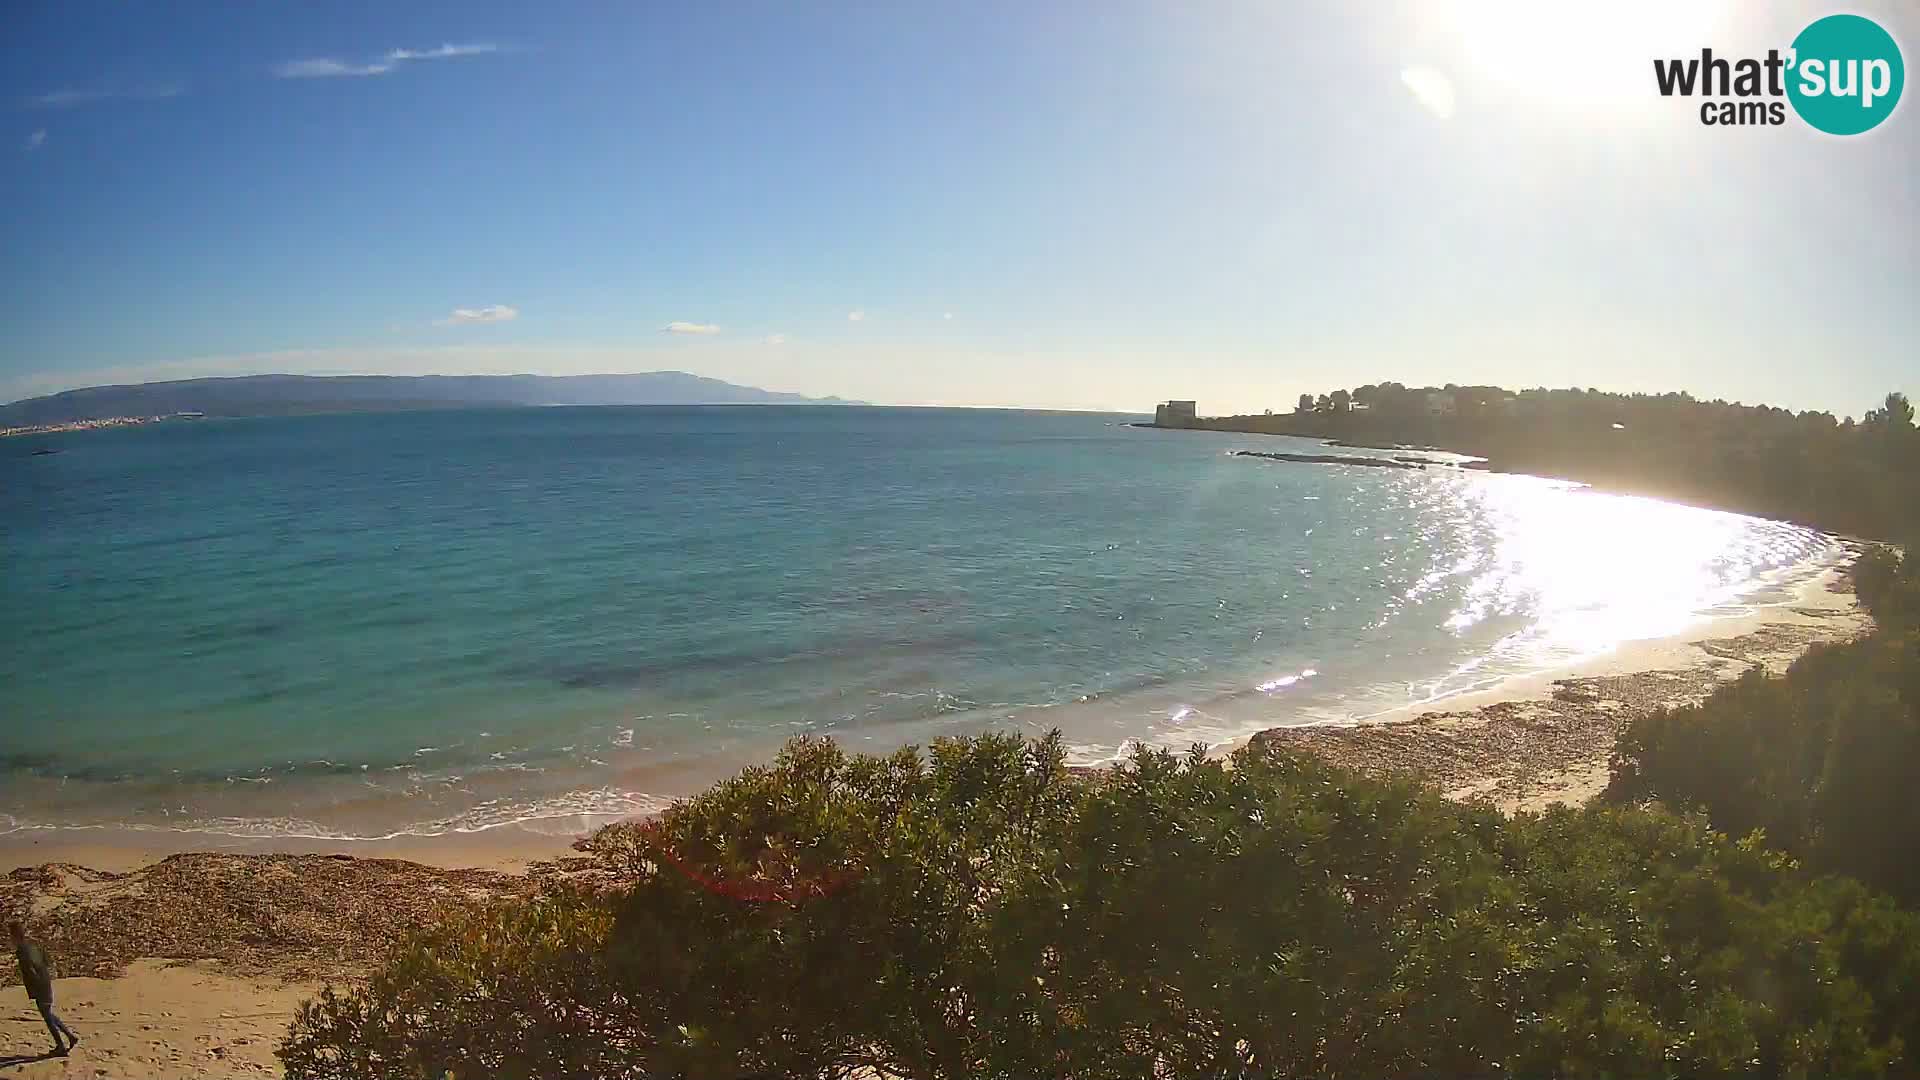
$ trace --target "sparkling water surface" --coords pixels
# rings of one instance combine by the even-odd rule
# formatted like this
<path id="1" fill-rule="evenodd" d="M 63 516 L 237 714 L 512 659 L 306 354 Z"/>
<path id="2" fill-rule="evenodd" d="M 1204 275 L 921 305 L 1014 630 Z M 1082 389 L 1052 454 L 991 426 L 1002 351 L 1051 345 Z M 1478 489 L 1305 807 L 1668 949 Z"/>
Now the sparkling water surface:
<path id="1" fill-rule="evenodd" d="M 814 407 L 517 409 L 188 422 L 0 441 L 0 828 L 114 823 L 227 832 L 373 836 L 645 810 L 768 754 L 791 734 L 823 733 L 865 750 L 996 728 L 1062 731 L 1081 760 L 1109 759 L 1131 741 L 1216 744 L 1262 727 L 1363 716 L 1557 666 L 1767 601 L 1835 557 L 1835 542 L 1800 527 L 1585 490 L 1565 483 L 1439 467 L 1417 472 L 1230 458 L 1234 448 L 1340 453 L 1303 440 L 1130 428 L 1118 415 Z"/>

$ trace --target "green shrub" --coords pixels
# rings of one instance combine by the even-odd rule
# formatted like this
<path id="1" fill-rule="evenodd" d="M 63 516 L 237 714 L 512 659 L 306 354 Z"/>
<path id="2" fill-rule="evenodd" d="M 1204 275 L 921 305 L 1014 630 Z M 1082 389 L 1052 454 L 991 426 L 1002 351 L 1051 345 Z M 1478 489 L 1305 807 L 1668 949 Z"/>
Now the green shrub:
<path id="1" fill-rule="evenodd" d="M 1854 588 L 1863 605 L 1884 626 L 1894 628 L 1910 626 L 1920 620 L 1920 564 L 1911 559 L 1905 559 L 1888 547 L 1874 546 L 1863 552 L 1853 568 Z"/>
<path id="2" fill-rule="evenodd" d="M 1248 749 L 1228 763 L 1143 750 L 1110 774 L 1078 775 L 1065 768 L 1059 741 L 987 736 L 879 758 L 847 756 L 829 742 L 795 741 L 770 768 L 750 769 L 643 826 L 619 827 L 598 840 L 631 880 L 612 895 L 568 895 L 433 932 L 360 987 L 304 1008 L 282 1052 L 293 1080 L 453 1074 L 458 1077 L 935 1077 L 1290 1076 L 1847 1076 L 1909 1070 L 1920 929 L 1915 917 L 1855 883 L 1807 879 L 1787 857 L 1658 810 L 1607 808 L 1509 820 L 1486 808 L 1456 805 L 1411 782 L 1370 780 L 1309 758 Z"/>
<path id="3" fill-rule="evenodd" d="M 625 1034 L 639 1026 L 600 962 L 613 920 L 601 899 L 577 892 L 558 892 L 530 903 L 499 906 L 429 930 L 398 952 L 362 986 L 344 995 L 329 987 L 300 1009 L 279 1052 L 290 1078 L 394 1078 L 493 1077 L 501 1080 L 622 1075 L 630 1056 Z"/>

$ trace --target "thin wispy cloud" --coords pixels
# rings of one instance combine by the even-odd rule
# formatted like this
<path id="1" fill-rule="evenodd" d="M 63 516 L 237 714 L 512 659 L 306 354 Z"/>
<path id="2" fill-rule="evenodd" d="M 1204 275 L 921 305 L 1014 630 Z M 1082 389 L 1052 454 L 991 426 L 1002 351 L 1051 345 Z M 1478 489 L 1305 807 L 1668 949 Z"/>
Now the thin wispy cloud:
<path id="1" fill-rule="evenodd" d="M 286 62 L 275 67 L 274 73 L 277 77 L 289 79 L 368 76 L 384 74 L 392 70 L 394 65 L 387 63 L 354 64 L 330 58 L 312 58 Z"/>
<path id="2" fill-rule="evenodd" d="M 775 333 L 766 336 L 763 340 L 764 344 L 772 346 L 783 345 L 786 341 L 786 335 L 782 333 Z"/>
<path id="3" fill-rule="evenodd" d="M 329 57 L 306 58 L 283 62 L 272 69 L 276 77 L 292 79 L 378 76 L 392 72 L 405 64 L 485 55 L 500 52 L 500 46 L 489 43 L 464 44 L 445 44 L 433 49 L 419 50 L 399 48 L 365 61 L 355 61 Z"/>
<path id="4" fill-rule="evenodd" d="M 866 318 L 866 313 L 862 310 L 853 310 L 848 313 L 847 320 L 851 322 L 863 322 Z"/>
<path id="5" fill-rule="evenodd" d="M 161 100 L 180 96 L 186 90 L 180 83 L 167 83 L 129 88 L 65 88 L 38 95 L 26 101 L 30 107 L 46 109 L 64 109 L 114 100 Z"/>
<path id="6" fill-rule="evenodd" d="M 673 321 L 660 328 L 660 332 L 681 335 L 711 335 L 720 333 L 721 328 L 717 325 L 685 321 Z"/>
<path id="7" fill-rule="evenodd" d="M 944 312 L 942 318 L 947 321 L 951 321 L 954 317 L 952 312 Z"/>
<path id="8" fill-rule="evenodd" d="M 31 133 L 24 142 L 24 149 L 29 152 L 37 150 L 46 142 L 49 133 L 44 129 L 40 129 Z"/>
<path id="9" fill-rule="evenodd" d="M 391 62 L 444 59 L 489 54 L 499 51 L 499 46 L 488 43 L 474 44 L 444 44 L 435 49 L 423 50 L 394 49 L 387 54 L 387 59 Z"/>
<path id="10" fill-rule="evenodd" d="M 1415 66 L 1402 71 L 1401 80 L 1421 106 L 1442 119 L 1450 119 L 1456 110 L 1456 96 L 1451 80 L 1438 70 L 1429 67 Z"/>
<path id="11" fill-rule="evenodd" d="M 37 96 L 31 100 L 31 104 L 44 108 L 65 108 L 107 99 L 111 96 L 108 92 L 99 90 L 62 89 Z"/>
<path id="12" fill-rule="evenodd" d="M 517 318 L 519 313 L 516 308 L 506 305 L 492 305 L 479 308 L 456 308 L 447 318 L 437 321 L 437 325 L 447 326 L 452 325 L 483 324 L 505 322 Z"/>

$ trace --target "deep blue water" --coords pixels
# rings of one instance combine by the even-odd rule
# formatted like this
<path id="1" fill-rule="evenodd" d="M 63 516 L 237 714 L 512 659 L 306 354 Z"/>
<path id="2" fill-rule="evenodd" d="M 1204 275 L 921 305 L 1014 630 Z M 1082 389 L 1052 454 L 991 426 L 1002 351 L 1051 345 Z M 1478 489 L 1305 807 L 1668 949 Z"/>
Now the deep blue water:
<path id="1" fill-rule="evenodd" d="M 534 409 L 208 421 L 0 441 L 0 810 L 17 824 L 125 822 L 167 827 L 372 833 L 478 825 L 538 814 L 641 808 L 765 755 L 792 733 L 829 733 L 865 750 L 993 727 L 1062 728 L 1081 757 L 1110 757 L 1128 738 L 1172 745 L 1220 741 L 1262 726 L 1365 714 L 1551 666 L 1734 609 L 1832 553 L 1831 541 L 1798 527 L 1586 491 L 1533 478 L 1285 464 L 1225 456 L 1231 448 L 1319 449 L 1299 440 L 1131 429 L 1115 416 L 987 411 L 782 407 Z"/>

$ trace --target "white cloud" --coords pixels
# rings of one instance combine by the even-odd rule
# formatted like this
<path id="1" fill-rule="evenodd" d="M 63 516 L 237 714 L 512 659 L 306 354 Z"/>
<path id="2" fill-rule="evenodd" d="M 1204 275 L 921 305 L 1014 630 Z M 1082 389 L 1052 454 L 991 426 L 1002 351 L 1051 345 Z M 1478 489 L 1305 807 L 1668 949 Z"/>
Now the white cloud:
<path id="1" fill-rule="evenodd" d="M 28 106 L 45 109 L 64 109 L 98 102 L 118 99 L 135 100 L 157 100 L 176 97 L 184 93 L 184 87 L 176 83 L 167 83 L 129 89 L 95 88 L 84 89 L 66 88 L 36 96 L 27 101 Z"/>
<path id="2" fill-rule="evenodd" d="M 847 318 L 849 322 L 861 322 L 865 320 L 867 314 L 862 310 L 853 310 L 848 313 Z"/>
<path id="3" fill-rule="evenodd" d="M 105 90 L 96 90 L 61 89 L 32 98 L 32 104 L 45 108 L 64 108 L 106 99 L 112 95 Z"/>
<path id="4" fill-rule="evenodd" d="M 786 335 L 782 333 L 776 333 L 766 336 L 763 340 L 764 344 L 772 346 L 783 345 L 786 341 Z"/>
<path id="5" fill-rule="evenodd" d="M 1453 117 L 1456 107 L 1456 98 L 1453 85 L 1446 75 L 1431 67 L 1415 66 L 1404 69 L 1401 73 L 1401 79 L 1420 105 L 1442 119 Z"/>
<path id="6" fill-rule="evenodd" d="M 946 312 L 942 316 L 943 320 L 951 321 L 954 317 L 952 312 Z"/>
<path id="7" fill-rule="evenodd" d="M 25 150 L 30 152 L 39 149 L 46 141 L 48 134 L 45 129 L 39 129 L 30 134 L 25 141 Z"/>
<path id="8" fill-rule="evenodd" d="M 359 77 L 386 74 L 396 66 L 391 62 L 376 62 L 365 64 L 354 64 L 330 58 L 312 58 L 281 63 L 274 68 L 274 73 L 277 77 L 291 79 L 304 78 Z"/>
<path id="9" fill-rule="evenodd" d="M 498 45 L 483 43 L 474 44 L 444 44 L 435 49 L 423 50 L 394 49 L 387 54 L 387 60 L 395 62 L 417 60 L 428 60 L 454 58 L 487 54 L 499 51 Z"/>
<path id="10" fill-rule="evenodd" d="M 709 335 L 718 334 L 721 328 L 714 324 L 707 324 L 685 321 L 673 321 L 660 328 L 660 332 L 685 335 Z"/>
<path id="11" fill-rule="evenodd" d="M 456 325 L 506 322 L 517 318 L 519 312 L 513 307 L 506 305 L 492 305 L 475 309 L 462 308 L 456 309 L 445 319 L 438 321 L 437 325 Z"/>
<path id="12" fill-rule="evenodd" d="M 486 55 L 500 51 L 499 46 L 487 43 L 468 44 L 445 44 L 429 50 L 393 49 L 377 59 L 357 63 L 328 57 L 309 58 L 284 62 L 275 66 L 272 71 L 278 78 L 307 78 L 360 77 L 384 75 L 407 63 Z"/>

